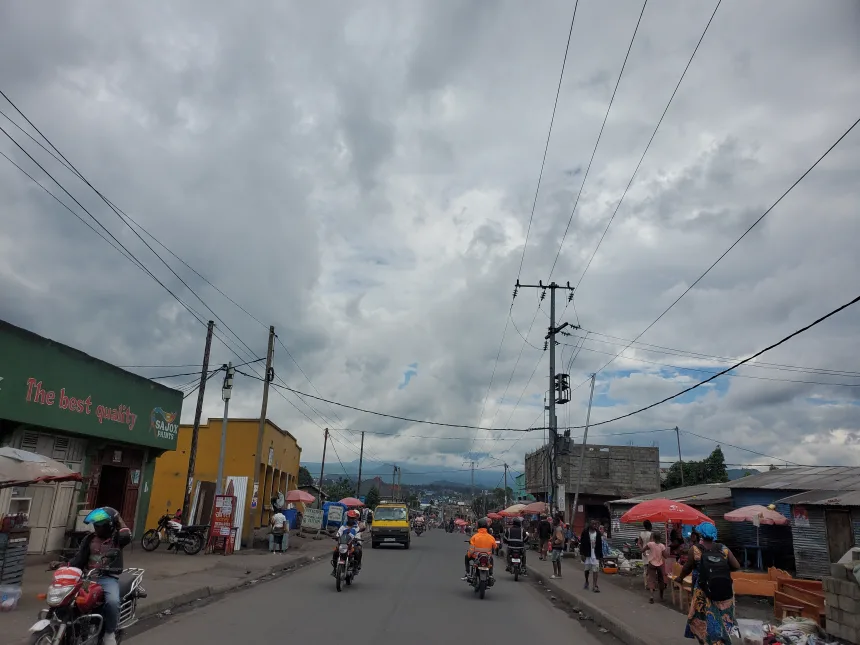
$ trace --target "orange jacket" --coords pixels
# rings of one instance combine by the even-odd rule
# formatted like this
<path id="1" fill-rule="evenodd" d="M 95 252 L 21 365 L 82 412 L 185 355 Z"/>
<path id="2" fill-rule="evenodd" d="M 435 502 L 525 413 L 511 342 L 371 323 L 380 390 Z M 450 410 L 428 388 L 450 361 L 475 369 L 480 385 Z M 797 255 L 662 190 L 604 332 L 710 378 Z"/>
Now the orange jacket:
<path id="1" fill-rule="evenodd" d="M 473 535 L 470 541 L 470 547 L 468 553 L 470 557 L 473 556 L 476 551 L 492 552 L 496 545 L 496 541 L 494 537 L 488 533 L 487 529 L 483 528 L 479 528 L 477 533 Z"/>

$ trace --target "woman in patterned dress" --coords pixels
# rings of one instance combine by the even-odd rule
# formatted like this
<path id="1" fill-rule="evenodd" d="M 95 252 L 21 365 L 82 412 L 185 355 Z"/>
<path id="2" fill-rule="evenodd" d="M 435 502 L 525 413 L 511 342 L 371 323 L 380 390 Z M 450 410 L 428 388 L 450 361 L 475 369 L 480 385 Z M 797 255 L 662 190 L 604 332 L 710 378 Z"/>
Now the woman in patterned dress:
<path id="1" fill-rule="evenodd" d="M 712 601 L 698 585 L 698 576 L 694 576 L 692 596 L 685 633 L 685 637 L 695 639 L 702 645 L 730 645 L 730 634 L 735 625 L 735 606 L 734 597 L 724 601 Z M 688 560 L 680 574 L 682 580 L 699 568 L 703 551 L 713 548 L 717 535 L 716 526 L 704 522 L 695 528 L 701 539 L 701 544 L 692 544 Z M 730 568 L 734 571 L 740 569 L 740 565 L 729 549 L 722 545 L 718 545 L 728 561 Z"/>

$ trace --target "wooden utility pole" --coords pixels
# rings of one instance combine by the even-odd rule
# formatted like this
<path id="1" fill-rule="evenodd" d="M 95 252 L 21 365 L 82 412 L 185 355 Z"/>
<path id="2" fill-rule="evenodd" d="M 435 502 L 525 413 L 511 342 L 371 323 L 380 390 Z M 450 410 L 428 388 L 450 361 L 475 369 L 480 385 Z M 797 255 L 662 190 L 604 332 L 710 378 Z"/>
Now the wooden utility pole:
<path id="1" fill-rule="evenodd" d="M 208 371 L 212 338 L 214 329 L 214 321 L 209 320 L 208 324 L 200 382 L 198 390 L 198 396 L 190 447 L 186 487 L 182 507 L 182 514 L 185 524 L 192 524 L 191 511 L 191 494 L 195 469 L 200 424 L 206 384 L 208 377 Z"/>
<path id="2" fill-rule="evenodd" d="M 254 472 L 254 484 L 252 496 L 252 507 L 250 511 L 251 522 L 250 527 L 252 536 L 254 528 L 262 526 L 262 511 L 264 504 L 260 502 L 264 491 L 259 491 L 260 481 L 260 466 L 263 462 L 262 454 L 264 433 L 266 422 L 269 387 L 274 377 L 274 372 L 272 366 L 274 349 L 275 333 L 274 326 L 270 326 L 269 331 L 266 368 L 262 401 L 255 455 Z"/>
<path id="3" fill-rule="evenodd" d="M 361 486 L 362 473 L 363 457 L 363 449 L 365 433 L 363 430 L 361 434 L 360 457 L 356 490 L 356 498 L 361 496 L 360 490 Z"/>
<path id="4" fill-rule="evenodd" d="M 325 462 L 327 443 L 329 432 L 328 428 L 325 428 L 324 433 L 324 450 L 323 448 L 321 467 L 319 483 L 319 490 L 320 494 L 318 498 L 318 508 L 322 508 L 323 488 L 323 482 Z"/>
<path id="5" fill-rule="evenodd" d="M 681 451 L 680 435 L 679 428 L 676 426 L 674 429 L 676 433 L 679 457 L 679 462 L 681 482 L 681 487 L 685 486 L 684 479 L 684 466 L 682 458 Z"/>
<path id="6" fill-rule="evenodd" d="M 584 466 L 584 462 L 590 419 L 596 374 L 592 374 L 591 379 L 591 391 L 590 395 L 585 428 L 582 442 L 580 446 L 580 455 L 579 466 L 577 476 L 577 482 L 574 497 L 574 503 L 570 521 L 572 527 L 575 521 L 578 506 L 578 502 L 581 485 Z"/>
<path id="7" fill-rule="evenodd" d="M 505 462 L 504 467 L 504 508 L 508 508 L 508 496 L 507 492 L 508 488 L 507 481 L 508 483 L 507 474 L 508 470 L 508 466 Z"/>

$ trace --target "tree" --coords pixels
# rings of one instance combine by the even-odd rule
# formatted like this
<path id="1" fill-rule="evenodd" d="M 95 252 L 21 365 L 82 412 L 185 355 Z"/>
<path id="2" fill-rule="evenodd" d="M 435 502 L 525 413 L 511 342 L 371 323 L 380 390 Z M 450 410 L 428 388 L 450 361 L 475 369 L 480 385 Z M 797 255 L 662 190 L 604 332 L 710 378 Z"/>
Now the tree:
<path id="1" fill-rule="evenodd" d="M 365 503 L 367 507 L 373 509 L 379 504 L 380 500 L 380 493 L 377 487 L 373 486 L 368 492 L 365 499 Z"/>
<path id="2" fill-rule="evenodd" d="M 420 500 L 418 496 L 413 493 L 407 497 L 405 502 L 408 508 L 413 509 L 418 509 L 420 506 Z"/>
<path id="3" fill-rule="evenodd" d="M 724 483 L 730 481 L 726 467 L 724 455 L 719 445 L 704 461 L 688 461 L 683 464 L 683 483 L 687 486 L 716 483 Z M 681 467 L 680 462 L 675 462 L 669 469 L 665 479 L 662 484 L 662 490 L 668 490 L 682 486 Z"/>
<path id="4" fill-rule="evenodd" d="M 354 491 L 354 487 L 351 481 L 342 477 L 335 482 L 324 487 L 324 491 L 327 497 L 328 501 L 337 501 L 346 497 L 352 496 Z"/>
<path id="5" fill-rule="evenodd" d="M 298 486 L 313 486 L 313 479 L 309 471 L 306 467 L 300 465 L 298 476 Z"/>

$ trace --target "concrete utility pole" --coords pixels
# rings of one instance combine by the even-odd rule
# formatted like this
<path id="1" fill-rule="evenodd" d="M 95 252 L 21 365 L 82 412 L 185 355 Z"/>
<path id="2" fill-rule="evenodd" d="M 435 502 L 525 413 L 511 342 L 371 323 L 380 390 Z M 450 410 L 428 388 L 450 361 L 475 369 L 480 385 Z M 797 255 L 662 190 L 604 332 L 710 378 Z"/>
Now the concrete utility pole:
<path id="1" fill-rule="evenodd" d="M 356 489 L 356 498 L 361 496 L 360 490 L 361 486 L 362 473 L 363 457 L 363 450 L 365 433 L 363 430 L 361 433 L 360 460 L 359 462 L 358 475 Z"/>
<path id="2" fill-rule="evenodd" d="M 229 414 L 229 405 L 231 397 L 235 368 L 232 367 L 232 362 L 222 366 L 225 373 L 224 381 L 222 387 L 222 398 L 224 402 L 224 409 L 222 423 L 222 429 L 220 450 L 215 495 L 221 495 L 223 488 L 222 484 L 224 477 L 224 467 Z"/>
<path id="3" fill-rule="evenodd" d="M 578 500 L 581 486 L 588 431 L 590 423 L 590 416 L 592 405 L 595 381 L 596 374 L 592 374 L 591 379 L 591 389 L 585 428 L 582 442 L 580 446 L 580 455 L 579 466 L 577 476 L 577 482 L 574 497 L 574 503 L 570 522 L 572 526 L 575 520 L 578 506 Z"/>
<path id="4" fill-rule="evenodd" d="M 266 368 L 264 383 L 263 395 L 255 454 L 254 475 L 254 487 L 252 495 L 257 496 L 257 509 L 251 509 L 251 531 L 261 525 L 263 504 L 261 503 L 262 491 L 259 491 L 260 480 L 259 476 L 260 464 L 262 457 L 263 438 L 265 429 L 269 389 L 270 384 L 274 377 L 274 372 L 272 366 L 274 349 L 275 333 L 274 326 L 270 326 L 269 331 Z"/>
<path id="5" fill-rule="evenodd" d="M 399 466 L 397 469 L 397 487 L 398 501 L 404 501 L 402 493 L 402 470 Z"/>
<path id="6" fill-rule="evenodd" d="M 684 466 L 681 453 L 680 432 L 677 426 L 674 429 L 676 433 L 679 457 L 679 465 L 680 469 L 681 483 L 682 487 L 685 486 L 684 479 Z"/>
<path id="7" fill-rule="evenodd" d="M 571 324 L 567 323 L 556 326 L 556 291 L 560 289 L 569 292 L 568 302 L 573 299 L 574 289 L 568 281 L 565 286 L 553 282 L 545 286 L 541 281 L 536 285 L 520 284 L 518 279 L 515 286 L 515 294 L 521 288 L 535 288 L 541 290 L 541 300 L 545 299 L 546 291 L 550 290 L 550 324 L 545 338 L 546 342 L 545 349 L 549 349 L 550 354 L 549 379 L 549 457 L 550 484 L 548 494 L 552 509 L 564 509 L 565 500 L 561 500 L 560 507 L 557 492 L 558 485 L 557 458 L 558 445 L 556 408 L 557 398 L 556 393 L 561 394 L 560 382 L 556 374 L 555 357 L 556 335 Z M 573 328 L 578 329 L 574 324 Z"/>
<path id="8" fill-rule="evenodd" d="M 319 490 L 320 494 L 318 498 L 318 508 L 322 508 L 323 488 L 323 483 L 325 460 L 326 455 L 327 443 L 329 432 L 328 428 L 325 428 L 324 433 L 324 450 L 323 448 L 321 467 L 319 483 Z"/>
<path id="9" fill-rule="evenodd" d="M 182 514 L 185 524 L 192 524 L 190 513 L 191 494 L 195 468 L 200 424 L 206 384 L 208 377 L 211 344 L 214 328 L 214 321 L 209 320 L 208 324 L 204 352 L 203 363 L 198 391 L 198 396 L 190 447 L 187 477 L 187 484 L 183 501 Z"/>
<path id="10" fill-rule="evenodd" d="M 473 508 L 474 506 L 475 495 L 474 490 L 474 474 L 475 462 L 471 460 L 470 464 L 471 476 L 471 488 L 470 492 Z"/>

